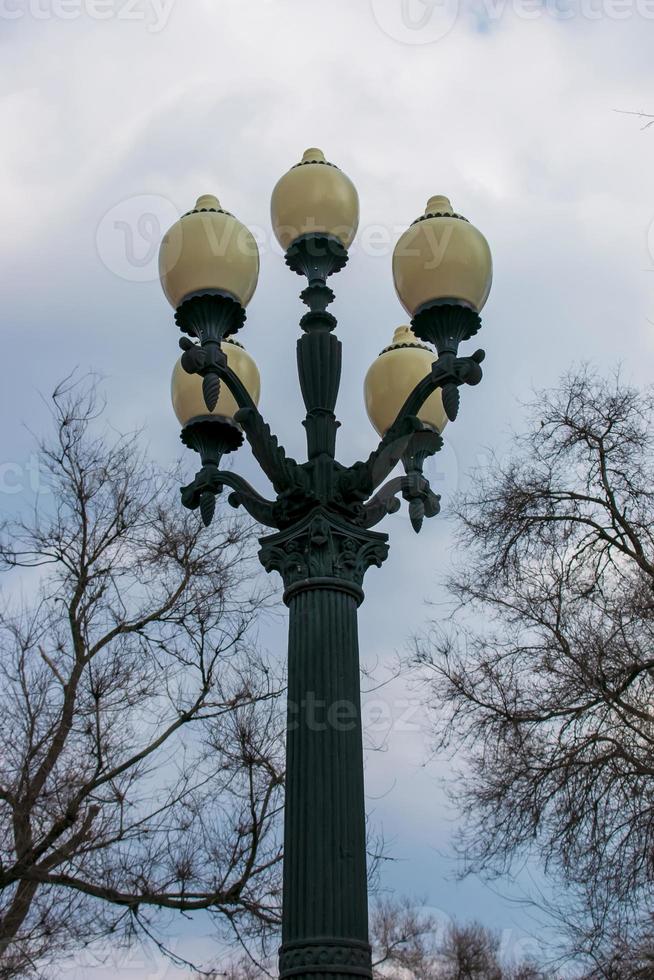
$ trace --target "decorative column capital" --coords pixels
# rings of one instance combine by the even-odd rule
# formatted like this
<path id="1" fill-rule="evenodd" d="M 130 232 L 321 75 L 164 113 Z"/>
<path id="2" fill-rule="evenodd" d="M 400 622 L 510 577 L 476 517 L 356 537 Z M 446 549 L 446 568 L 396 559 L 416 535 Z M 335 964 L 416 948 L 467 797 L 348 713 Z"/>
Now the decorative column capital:
<path id="1" fill-rule="evenodd" d="M 279 571 L 285 586 L 284 601 L 288 603 L 291 597 L 299 591 L 318 588 L 340 589 L 351 593 L 359 604 L 363 598 L 362 584 L 365 573 L 371 565 L 380 566 L 388 555 L 388 535 L 365 530 L 342 519 L 319 506 L 301 521 L 279 533 L 262 538 L 259 558 L 266 571 Z"/>

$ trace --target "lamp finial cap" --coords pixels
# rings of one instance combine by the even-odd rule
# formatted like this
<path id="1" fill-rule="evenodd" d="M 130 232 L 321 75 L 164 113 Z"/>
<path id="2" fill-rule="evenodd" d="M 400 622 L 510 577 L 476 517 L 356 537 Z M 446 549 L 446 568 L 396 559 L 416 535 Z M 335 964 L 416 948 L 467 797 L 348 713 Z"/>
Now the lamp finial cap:
<path id="1" fill-rule="evenodd" d="M 399 344 L 416 343 L 417 339 L 410 326 L 406 325 L 402 325 L 395 329 L 393 337 L 393 344 Z"/>
<path id="2" fill-rule="evenodd" d="M 454 214 L 450 200 L 445 195 L 433 195 L 428 201 L 425 210 L 426 215 L 435 213 L 448 214 Z"/>
<path id="3" fill-rule="evenodd" d="M 221 206 L 219 200 L 215 195 L 209 194 L 203 194 L 198 197 L 195 207 L 196 210 L 220 210 Z"/>
<path id="4" fill-rule="evenodd" d="M 302 163 L 309 163 L 314 162 L 325 163 L 326 159 L 322 150 L 318 148 L 313 147 L 305 150 L 302 159 Z"/>

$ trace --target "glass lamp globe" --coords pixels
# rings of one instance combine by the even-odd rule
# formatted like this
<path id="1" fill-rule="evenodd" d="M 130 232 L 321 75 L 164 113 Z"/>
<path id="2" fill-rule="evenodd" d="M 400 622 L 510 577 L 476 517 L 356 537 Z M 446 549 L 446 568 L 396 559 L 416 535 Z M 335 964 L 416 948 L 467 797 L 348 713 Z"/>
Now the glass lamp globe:
<path id="1" fill-rule="evenodd" d="M 222 209 L 219 201 L 213 194 L 199 197 L 194 208 L 173 224 L 163 237 L 159 254 L 159 273 L 163 290 L 172 307 L 177 309 L 183 301 L 194 295 L 205 293 L 225 294 L 236 300 L 242 307 L 246 307 L 256 288 L 259 271 L 259 252 L 255 239 L 247 227 L 230 214 Z"/>
<path id="2" fill-rule="evenodd" d="M 393 256 L 393 276 L 398 297 L 407 312 L 413 317 L 425 305 L 438 301 L 468 307 L 478 314 L 487 300 L 492 282 L 492 260 L 489 245 L 482 233 L 463 217 L 455 214 L 448 198 L 440 195 L 430 198 L 423 215 L 414 221 L 397 242 Z"/>
<path id="3" fill-rule="evenodd" d="M 302 160 L 281 177 L 273 189 L 271 200 L 271 217 L 274 233 L 281 247 L 286 250 L 301 236 L 311 233 L 328 235 L 335 238 L 347 249 L 352 242 L 358 226 L 359 216 L 359 204 L 358 195 L 353 183 L 338 167 L 328 162 L 320 149 L 312 148 L 305 151 Z"/>
<path id="4" fill-rule="evenodd" d="M 418 340 L 409 326 L 401 326 L 395 330 L 391 345 L 383 350 L 368 370 L 364 384 L 364 398 L 369 419 L 379 435 L 383 436 L 395 420 L 406 399 L 418 383 L 430 373 L 432 364 L 437 356 L 433 350 Z M 447 422 L 440 389 L 436 389 L 429 397 L 417 414 L 420 420 L 441 433 Z"/>
<path id="5" fill-rule="evenodd" d="M 180 358 L 174 366 L 171 382 L 171 395 L 173 408 L 178 420 L 183 427 L 196 418 L 214 416 L 231 421 L 238 410 L 238 406 L 232 394 L 225 383 L 221 382 L 218 400 L 212 412 L 208 411 L 204 400 L 201 375 L 187 373 L 182 366 Z M 227 359 L 227 365 L 235 372 L 255 403 L 258 404 L 260 393 L 260 375 L 254 360 L 241 345 L 234 341 L 226 340 L 221 345 Z"/>

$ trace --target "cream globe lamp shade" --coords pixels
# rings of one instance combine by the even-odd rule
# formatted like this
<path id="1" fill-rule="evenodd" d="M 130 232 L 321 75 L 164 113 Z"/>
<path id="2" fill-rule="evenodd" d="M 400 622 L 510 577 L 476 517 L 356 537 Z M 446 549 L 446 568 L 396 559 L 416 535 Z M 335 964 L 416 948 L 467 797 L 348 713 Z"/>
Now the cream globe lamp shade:
<path id="1" fill-rule="evenodd" d="M 225 383 L 221 380 L 219 397 L 212 412 L 208 412 L 203 395 L 201 375 L 187 373 L 182 366 L 180 358 L 174 366 L 171 383 L 171 394 L 174 411 L 180 424 L 184 426 L 192 419 L 199 417 L 216 416 L 232 420 L 238 410 L 238 406 L 232 394 Z M 227 364 L 236 374 L 247 390 L 254 402 L 258 404 L 260 393 L 260 377 L 258 369 L 253 359 L 241 345 L 235 342 L 225 340 L 222 344 L 222 348 L 227 358 Z"/>
<path id="2" fill-rule="evenodd" d="M 395 420 L 406 399 L 418 383 L 430 373 L 432 363 L 438 358 L 435 352 L 419 341 L 409 326 L 400 326 L 394 333 L 392 344 L 379 355 L 368 370 L 364 384 L 364 398 L 369 419 L 379 435 L 383 436 Z M 420 420 L 441 433 L 447 422 L 440 389 L 436 389 L 425 402 L 417 414 Z"/>
<path id="3" fill-rule="evenodd" d="M 355 237 L 359 219 L 359 202 L 357 192 L 351 180 L 335 165 L 327 162 L 323 152 L 315 147 L 305 151 L 301 162 L 293 167 L 279 179 L 273 190 L 271 200 L 271 217 L 274 233 L 284 251 L 301 236 L 311 233 L 318 233 L 333 236 L 347 249 Z"/>
<path id="4" fill-rule="evenodd" d="M 448 198 L 434 195 L 428 202 L 424 215 L 414 221 L 397 242 L 393 256 L 393 276 L 398 297 L 407 312 L 413 317 L 420 308 L 435 301 L 447 302 L 468 307 L 479 313 L 487 300 L 492 282 L 492 260 L 489 246 L 484 236 L 463 217 L 455 214 Z"/>
<path id="5" fill-rule="evenodd" d="M 199 197 L 194 208 L 178 220 L 164 235 L 159 252 L 159 273 L 163 290 L 172 307 L 176 308 L 190 296 L 207 292 L 224 293 L 237 300 L 241 306 L 246 307 L 255 290 L 259 272 L 259 252 L 255 239 L 249 230 L 232 215 L 223 210 L 217 198 L 211 194 Z"/>

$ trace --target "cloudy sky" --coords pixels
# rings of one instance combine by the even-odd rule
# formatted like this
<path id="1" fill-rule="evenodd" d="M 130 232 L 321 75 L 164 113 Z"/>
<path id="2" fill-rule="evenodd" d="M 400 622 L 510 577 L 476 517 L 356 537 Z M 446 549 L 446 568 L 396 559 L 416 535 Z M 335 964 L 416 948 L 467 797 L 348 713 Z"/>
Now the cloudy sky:
<path id="1" fill-rule="evenodd" d="M 341 460 L 366 457 L 375 439 L 362 405 L 362 381 L 369 364 L 404 319 L 389 273 L 393 242 L 434 193 L 443 193 L 486 234 L 494 254 L 495 280 L 479 341 L 487 350 L 484 385 L 463 393 L 462 411 L 430 473 L 437 492 L 454 495 L 492 447 L 501 451 L 511 427 L 520 425 L 519 401 L 534 386 L 551 384 L 565 367 L 587 357 L 605 371 L 621 360 L 626 376 L 640 383 L 651 380 L 654 349 L 654 128 L 616 110 L 654 111 L 652 80 L 654 0 L 429 0 L 0 0 L 0 264 L 4 336 L 0 397 L 5 421 L 0 448 L 0 505 L 9 509 L 33 495 L 35 466 L 25 426 L 39 429 L 45 415 L 39 397 L 76 364 L 105 374 L 111 422 L 124 429 L 143 424 L 157 459 L 173 460 L 180 446 L 168 394 L 170 370 L 178 353 L 176 327 L 156 279 L 156 253 L 163 230 L 202 193 L 213 193 L 257 234 L 263 258 L 260 280 L 241 339 L 259 362 L 263 385 L 261 407 L 293 456 L 304 452 L 294 353 L 301 281 L 287 272 L 269 231 L 269 195 L 276 180 L 310 146 L 319 146 L 355 180 L 361 199 L 361 228 L 347 268 L 334 283 L 345 365 L 339 407 Z M 367 697 L 368 741 L 386 748 L 368 755 L 367 803 L 375 826 L 384 830 L 396 860 L 385 873 L 385 886 L 420 897 L 442 913 L 479 918 L 501 930 L 508 947 L 530 949 L 530 926 L 524 914 L 477 882 L 454 883 L 448 845 L 457 817 L 446 807 L 441 781 L 451 763 L 428 760 L 416 695 L 399 683 Z M 445 598 L 439 582 L 451 559 L 448 515 L 433 520 L 416 539 L 403 512 L 385 521 L 393 551 L 384 568 L 369 572 L 361 623 L 361 652 L 381 673 L 437 609 L 425 603 Z M 139 978 L 183 975 L 141 952 L 104 970 L 73 964 L 61 976 Z M 171 926 L 171 942 L 181 953 L 210 948 L 199 920 L 184 934 Z M 284 630 L 265 637 L 273 657 L 283 654 Z M 246 476 L 266 488 L 244 450 L 239 464 Z M 388 724 L 374 724 L 380 701 Z"/>

